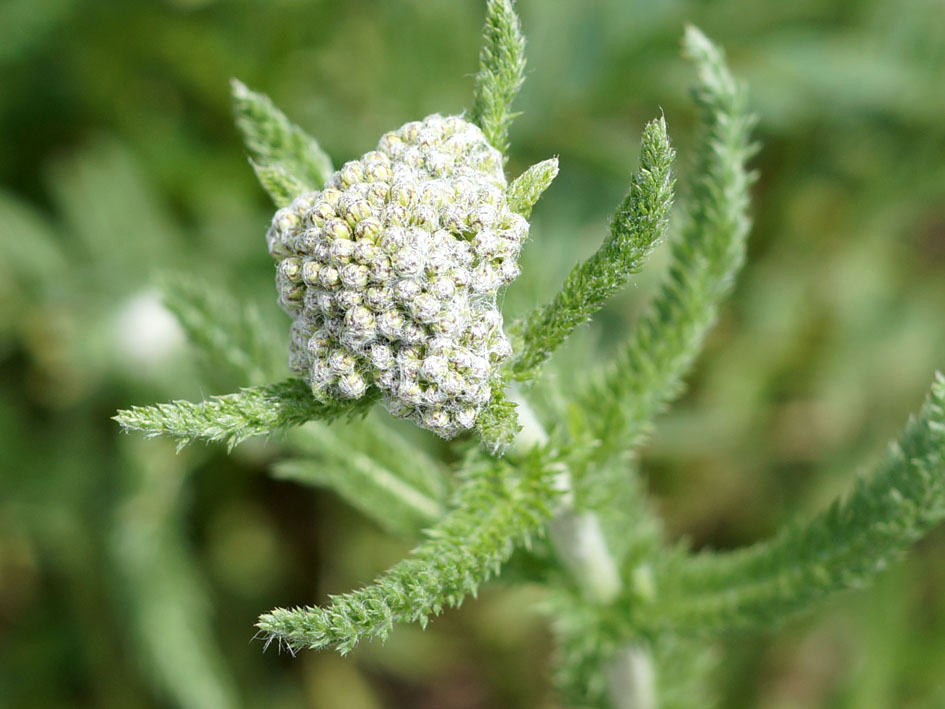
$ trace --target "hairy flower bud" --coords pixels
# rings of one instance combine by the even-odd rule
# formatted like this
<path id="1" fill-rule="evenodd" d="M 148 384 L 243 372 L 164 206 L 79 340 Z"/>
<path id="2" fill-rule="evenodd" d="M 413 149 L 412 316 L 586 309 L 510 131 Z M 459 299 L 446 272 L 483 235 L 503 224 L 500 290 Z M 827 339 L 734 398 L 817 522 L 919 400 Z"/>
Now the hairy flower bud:
<path id="1" fill-rule="evenodd" d="M 322 400 L 359 398 L 376 386 L 390 412 L 448 438 L 473 426 L 479 412 L 490 398 L 489 372 L 511 353 L 495 303 L 496 291 L 518 275 L 517 259 L 529 225 L 507 205 L 501 154 L 489 145 L 479 128 L 458 117 L 429 116 L 383 136 L 376 149 L 345 165 L 329 179 L 323 190 L 299 196 L 289 207 L 277 211 L 266 238 L 271 255 L 278 260 L 277 283 L 280 304 L 294 318 L 290 348 L 291 370 L 310 381 L 314 395 Z"/>

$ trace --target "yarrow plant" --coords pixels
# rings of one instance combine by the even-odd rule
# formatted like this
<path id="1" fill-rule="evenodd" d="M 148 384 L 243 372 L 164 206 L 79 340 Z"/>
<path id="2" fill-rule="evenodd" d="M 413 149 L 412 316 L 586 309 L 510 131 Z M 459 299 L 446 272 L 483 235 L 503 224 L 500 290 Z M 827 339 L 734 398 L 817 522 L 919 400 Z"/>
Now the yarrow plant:
<path id="1" fill-rule="evenodd" d="M 662 408 L 676 396 L 746 252 L 752 125 L 745 89 L 730 75 L 721 52 L 695 28 L 687 28 L 683 48 L 698 72 L 694 93 L 702 128 L 690 182 L 689 203 L 664 282 L 612 361 L 592 368 L 572 389 L 566 414 L 541 420 L 529 403 L 532 386 L 545 386 L 541 370 L 558 346 L 640 270 L 666 231 L 674 195 L 673 152 L 662 116 L 644 127 L 639 167 L 598 251 L 573 269 L 556 296 L 519 321 L 504 324 L 496 296 L 517 277 L 531 209 L 559 171 L 555 158 L 540 162 L 509 183 L 504 173 L 513 100 L 524 78 L 524 41 L 511 0 L 489 0 L 472 109 L 462 116 L 432 115 L 383 135 L 375 149 L 335 170 L 324 150 L 264 97 L 233 81 L 236 116 L 258 178 L 278 207 L 265 239 L 276 266 L 277 301 L 293 320 L 287 337 L 290 378 L 195 403 L 181 401 L 122 410 L 116 418 L 125 429 L 189 441 L 223 441 L 232 447 L 250 436 L 285 432 L 294 457 L 276 464 L 276 476 L 330 487 L 393 533 L 421 539 L 410 555 L 360 590 L 332 597 L 328 606 L 276 609 L 259 617 L 259 635 L 289 650 L 332 648 L 347 653 L 362 639 L 387 638 L 396 623 L 426 623 L 448 606 L 457 606 L 511 561 L 515 579 L 542 584 L 559 645 L 556 676 L 563 698 L 576 706 L 649 707 L 702 705 L 710 638 L 734 630 L 772 625 L 833 593 L 861 586 L 945 516 L 945 378 L 937 374 L 928 400 L 871 476 L 814 520 L 787 528 L 769 541 L 733 553 L 694 553 L 666 541 L 645 499 L 632 456 Z M 254 360 L 255 321 L 234 316 L 226 298 L 173 278 L 166 283 L 167 301 L 197 345 L 254 383 L 262 370 Z M 447 440 L 462 435 L 471 442 L 454 472 L 447 469 L 365 412 L 375 404 Z M 352 419 L 348 427 L 326 425 L 340 416 Z"/>

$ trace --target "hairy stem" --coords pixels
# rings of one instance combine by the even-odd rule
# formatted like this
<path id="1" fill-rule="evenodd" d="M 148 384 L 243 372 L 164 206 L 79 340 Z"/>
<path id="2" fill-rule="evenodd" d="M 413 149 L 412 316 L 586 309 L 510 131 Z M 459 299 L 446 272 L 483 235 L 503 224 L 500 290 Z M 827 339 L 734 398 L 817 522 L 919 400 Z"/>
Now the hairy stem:
<path id="1" fill-rule="evenodd" d="M 656 709 L 658 705 L 657 701 L 656 680 L 651 653 L 642 645 L 628 644 L 611 659 L 606 668 L 610 696 L 614 709 Z"/>
<path id="2" fill-rule="evenodd" d="M 580 587 L 587 602 L 595 606 L 606 606 L 613 602 L 621 592 L 622 585 L 617 561 L 608 548 L 600 520 L 594 512 L 581 512 L 576 509 L 570 471 L 563 465 L 555 481 L 563 493 L 558 509 L 549 524 L 549 537 L 558 557 Z M 609 692 L 614 707 L 618 709 L 655 709 L 657 705 L 655 675 L 649 651 L 641 645 L 628 644 L 610 659 L 605 669 Z M 548 435 L 530 406 L 515 388 L 509 394 L 518 407 L 519 421 L 522 427 L 513 444 L 514 450 L 523 454 L 548 443 Z"/>

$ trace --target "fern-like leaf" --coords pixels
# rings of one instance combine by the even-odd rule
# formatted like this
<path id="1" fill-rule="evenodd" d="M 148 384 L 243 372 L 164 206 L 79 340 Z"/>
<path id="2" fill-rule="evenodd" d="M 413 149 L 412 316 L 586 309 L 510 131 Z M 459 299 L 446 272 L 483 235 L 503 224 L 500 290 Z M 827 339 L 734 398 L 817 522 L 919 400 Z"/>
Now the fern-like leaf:
<path id="1" fill-rule="evenodd" d="M 148 437 L 167 436 L 178 439 L 178 448 L 196 440 L 225 442 L 229 450 L 247 438 L 256 435 L 269 435 L 314 419 L 331 420 L 343 415 L 354 415 L 367 409 L 374 401 L 370 395 L 353 401 L 341 401 L 324 404 L 314 398 L 307 383 L 299 379 L 292 378 L 279 383 L 241 389 L 238 393 L 211 397 L 203 402 L 176 401 L 150 406 L 136 407 L 118 412 L 114 419 L 127 431 L 141 431 Z"/>
<path id="2" fill-rule="evenodd" d="M 328 155 L 322 150 L 317 141 L 287 119 L 285 115 L 263 94 L 252 91 L 236 79 L 231 79 L 231 88 L 237 125 L 254 162 L 266 168 L 279 168 L 306 190 L 320 189 L 333 171 L 332 163 Z M 267 180 L 273 177 L 272 172 L 266 172 Z"/>
<path id="3" fill-rule="evenodd" d="M 504 155 L 508 149 L 508 129 L 516 114 L 511 111 L 511 105 L 523 83 L 525 66 L 524 39 L 512 0 L 488 0 L 486 20 L 483 32 L 483 43 L 480 53 L 480 66 L 474 80 L 474 97 L 471 112 L 471 121 L 480 127 L 489 142 Z"/>
<path id="4" fill-rule="evenodd" d="M 505 383 L 500 376 L 493 382 L 491 398 L 487 405 L 480 413 L 476 421 L 476 429 L 479 435 L 483 448 L 493 455 L 501 455 L 513 442 L 520 429 L 515 403 L 508 399 L 504 389 Z"/>
<path id="5" fill-rule="evenodd" d="M 658 602 L 644 613 L 647 623 L 687 635 L 759 626 L 767 627 L 838 591 L 862 587 L 933 527 L 945 520 L 945 377 L 938 373 L 928 400 L 916 418 L 912 419 L 871 478 L 859 481 L 847 499 L 836 503 L 809 524 L 790 526 L 771 541 L 726 554 L 703 554 L 667 565 L 657 574 Z"/>
<path id="6" fill-rule="evenodd" d="M 513 467 L 502 461 L 494 461 L 487 467 L 470 473 L 455 495 L 451 511 L 434 527 L 428 531 L 429 539 L 420 545 L 406 558 L 381 575 L 373 585 L 347 594 L 331 597 L 331 605 L 325 608 L 311 607 L 275 610 L 261 617 L 257 625 L 267 641 L 276 641 L 294 651 L 303 648 L 316 649 L 330 647 L 346 654 L 363 638 L 387 639 L 395 622 L 418 622 L 424 625 L 444 608 L 458 606 L 467 595 L 475 594 L 480 585 L 496 574 L 518 545 L 526 544 L 550 516 L 557 497 L 553 469 L 535 452 Z"/>
<path id="7" fill-rule="evenodd" d="M 688 221 L 681 239 L 673 245 L 673 258 L 667 280 L 611 366 L 593 375 L 581 398 L 592 438 L 600 442 L 595 454 L 599 461 L 614 453 L 632 449 L 648 429 L 655 414 L 682 389 L 682 377 L 688 371 L 716 317 L 719 303 L 743 262 L 750 222 L 747 213 L 751 176 L 744 165 L 755 149 L 749 138 L 754 119 L 747 111 L 746 91 L 734 81 L 725 64 L 722 53 L 698 29 L 687 27 L 684 43 L 686 54 L 697 64 L 698 80 L 694 95 L 701 110 L 702 136 L 693 173 Z"/>
<path id="8" fill-rule="evenodd" d="M 558 174 L 558 158 L 551 158 L 531 166 L 510 184 L 507 190 L 508 207 L 514 212 L 526 218 L 530 216 L 533 206 Z"/>
<path id="9" fill-rule="evenodd" d="M 311 189 L 311 187 L 281 166 L 261 163 L 250 160 L 252 167 L 260 184 L 270 197 L 276 207 L 281 208 L 290 205 L 295 198 Z"/>
<path id="10" fill-rule="evenodd" d="M 520 380 L 534 377 L 551 354 L 578 326 L 588 321 L 592 315 L 602 307 L 606 300 L 621 288 L 632 274 L 639 272 L 664 231 L 673 197 L 673 180 L 670 169 L 674 153 L 669 141 L 664 120 L 660 118 L 649 123 L 643 133 L 639 171 L 632 177 L 629 192 L 615 213 L 608 237 L 593 256 L 573 269 L 559 292 L 551 302 L 532 313 L 516 328 L 521 347 L 510 367 L 513 376 Z"/>

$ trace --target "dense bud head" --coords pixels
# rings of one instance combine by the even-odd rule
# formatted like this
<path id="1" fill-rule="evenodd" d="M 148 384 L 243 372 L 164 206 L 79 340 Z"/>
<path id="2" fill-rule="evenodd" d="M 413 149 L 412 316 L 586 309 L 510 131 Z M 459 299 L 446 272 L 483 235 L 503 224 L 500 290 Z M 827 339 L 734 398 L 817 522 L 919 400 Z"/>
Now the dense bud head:
<path id="1" fill-rule="evenodd" d="M 496 291 L 518 275 L 517 259 L 529 225 L 507 205 L 501 154 L 489 145 L 479 128 L 458 117 L 433 115 L 382 136 L 376 150 L 346 164 L 329 179 L 322 191 L 304 194 L 276 213 L 266 238 L 270 253 L 278 260 L 277 283 L 280 304 L 294 319 L 290 344 L 290 368 L 311 383 L 313 394 L 322 400 L 360 398 L 374 385 L 381 392 L 388 411 L 448 438 L 474 425 L 477 415 L 490 398 L 489 374 L 511 352 L 495 302 Z"/>

